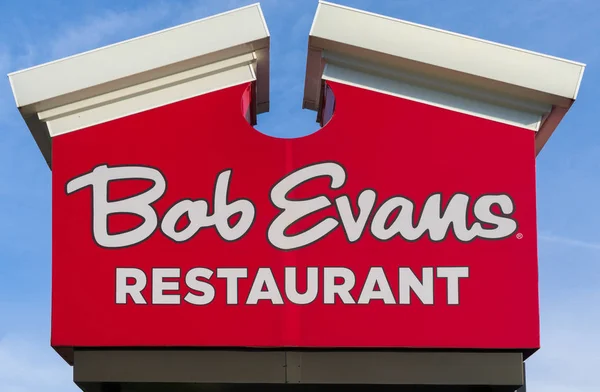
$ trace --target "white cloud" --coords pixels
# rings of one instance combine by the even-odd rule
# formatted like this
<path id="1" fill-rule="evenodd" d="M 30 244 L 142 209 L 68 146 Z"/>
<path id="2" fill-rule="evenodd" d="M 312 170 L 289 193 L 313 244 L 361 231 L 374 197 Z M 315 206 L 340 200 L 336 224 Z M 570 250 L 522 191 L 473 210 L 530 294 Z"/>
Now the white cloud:
<path id="1" fill-rule="evenodd" d="M 530 358 L 527 362 L 528 391 L 537 392 L 555 391 L 559 392 L 594 392 L 598 390 L 597 366 L 600 362 L 600 340 L 598 336 L 598 326 L 600 322 L 600 315 L 597 311 L 597 304 L 600 299 L 600 290 L 581 290 L 565 294 L 560 301 L 547 302 L 542 307 L 541 332 L 542 330 L 541 349 Z"/>
<path id="2" fill-rule="evenodd" d="M 10 70 L 12 64 L 11 57 L 9 50 L 4 46 L 0 44 L 0 74 L 3 78 Z M 8 105 L 7 98 L 10 96 L 7 94 L 0 94 L 0 118 L 4 112 Z"/>
<path id="3" fill-rule="evenodd" d="M 10 85 L 8 81 L 7 74 L 17 69 L 21 69 L 33 65 L 35 56 L 35 51 L 33 46 L 29 44 L 22 45 L 21 50 L 17 53 L 13 53 L 7 45 L 0 44 L 0 77 L 2 77 L 0 84 L 0 123 L 4 122 L 5 118 L 9 115 L 11 111 L 15 114 L 17 113 L 12 96 Z"/>
<path id="4" fill-rule="evenodd" d="M 102 12 L 97 16 L 93 16 L 84 18 L 83 22 L 71 26 L 58 34 L 56 39 L 52 42 L 50 54 L 53 58 L 59 58 L 95 48 L 99 46 L 107 43 L 107 41 L 118 40 L 123 36 L 131 35 L 136 33 L 167 17 L 171 11 L 170 7 L 163 2 L 131 11 L 118 12 L 110 10 Z"/>
<path id="5" fill-rule="evenodd" d="M 35 391 L 56 392 L 81 391 L 72 381 L 72 368 L 51 349 L 48 341 L 41 341 L 36 336 L 28 335 L 6 335 L 0 341 L 0 383 L 3 392 L 31 392 Z"/>
<path id="6" fill-rule="evenodd" d="M 80 22 L 74 23 L 69 23 L 68 27 L 58 28 L 57 34 L 48 41 L 49 53 L 45 53 L 41 62 L 60 58 L 131 38 L 158 30 L 198 19 L 254 2 L 250 0 L 236 0 L 229 3 L 217 0 L 175 1 L 156 0 L 158 1 L 147 2 L 144 6 L 124 11 L 118 11 L 111 9 L 99 10 L 96 14 L 84 16 Z"/>
<path id="7" fill-rule="evenodd" d="M 6 47 L 0 47 L 0 73 L 2 74 L 6 74 L 10 68 L 11 64 L 11 58 L 9 53 Z"/>
<path id="8" fill-rule="evenodd" d="M 539 240 L 575 247 L 591 249 L 600 250 L 600 243 L 596 242 L 592 242 L 576 239 L 553 235 L 544 234 L 540 234 L 538 237 Z"/>

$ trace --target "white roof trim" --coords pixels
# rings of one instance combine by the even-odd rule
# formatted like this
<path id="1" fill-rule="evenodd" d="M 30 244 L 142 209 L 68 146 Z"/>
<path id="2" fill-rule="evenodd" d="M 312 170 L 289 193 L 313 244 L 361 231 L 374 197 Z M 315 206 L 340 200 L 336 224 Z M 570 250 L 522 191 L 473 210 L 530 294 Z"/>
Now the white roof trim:
<path id="1" fill-rule="evenodd" d="M 251 5 L 114 44 L 8 74 L 16 103 L 47 163 L 51 167 L 51 137 L 112 119 L 252 80 L 255 94 L 253 114 L 269 111 L 270 36 L 260 5 L 256 3 Z M 209 69 L 219 75 L 206 75 Z"/>
<path id="2" fill-rule="evenodd" d="M 401 80 L 385 78 L 371 73 L 366 73 L 355 69 L 343 67 L 335 64 L 327 64 L 323 73 L 323 80 L 333 81 L 381 93 L 415 101 L 450 110 L 535 131 L 538 130 L 542 116 L 552 110 L 549 105 L 545 111 L 532 111 L 520 110 L 489 103 L 480 99 L 474 99 L 466 97 L 407 83 Z"/>
<path id="3" fill-rule="evenodd" d="M 318 5 L 309 40 L 309 50 L 325 50 L 344 54 L 411 71 L 448 79 L 459 79 L 468 84 L 488 89 L 521 94 L 555 105 L 568 106 L 576 97 L 585 64 L 554 57 L 400 20 L 322 1 Z M 310 63 L 307 69 L 307 88 L 305 92 L 305 102 L 315 101 L 319 93 L 313 90 L 317 84 L 308 80 L 318 70 L 310 69 Z"/>
<path id="4" fill-rule="evenodd" d="M 259 3 L 248 6 L 174 27 L 44 64 L 8 74 L 17 106 L 21 108 L 112 82 L 116 80 L 122 81 L 130 77 L 207 56 L 205 64 L 245 53 L 250 53 L 269 46 L 269 34 Z M 187 69 L 202 65 L 190 63 Z M 168 74 L 169 70 L 165 69 L 161 76 Z"/>
<path id="5" fill-rule="evenodd" d="M 320 0 L 318 5 L 330 6 L 335 7 L 349 11 L 356 12 L 367 15 L 385 19 L 395 22 L 400 22 L 404 24 L 442 33 L 475 41 L 509 49 L 544 57 L 555 60 L 566 62 L 571 64 L 578 65 L 585 67 L 584 63 L 579 62 L 566 59 L 541 53 L 500 43 L 470 36 L 433 27 L 412 22 L 388 16 L 354 8 L 334 3 L 328 1 Z M 313 29 L 311 28 L 310 34 L 313 35 Z"/>
<path id="6" fill-rule="evenodd" d="M 98 96 L 38 113 L 39 119 L 47 123 L 50 136 L 53 137 L 155 108 L 229 87 L 256 80 L 253 68 L 256 57 L 252 54 L 242 56 L 190 70 L 184 72 Z"/>

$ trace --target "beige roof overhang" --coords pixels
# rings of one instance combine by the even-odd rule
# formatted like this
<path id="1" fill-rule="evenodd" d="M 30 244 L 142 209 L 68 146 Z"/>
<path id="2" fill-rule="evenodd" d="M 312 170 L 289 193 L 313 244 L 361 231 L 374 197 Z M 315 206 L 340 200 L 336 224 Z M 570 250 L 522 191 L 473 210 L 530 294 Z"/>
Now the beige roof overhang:
<path id="1" fill-rule="evenodd" d="M 511 107 L 541 115 L 536 131 L 536 150 L 539 152 L 564 115 L 576 99 L 585 66 L 579 63 L 475 38 L 408 22 L 322 1 L 318 5 L 310 33 L 303 104 L 303 109 L 320 110 L 322 80 L 328 80 L 327 72 L 338 75 L 349 70 L 362 72 L 363 77 L 349 76 L 346 81 L 361 86 L 364 79 L 376 75 L 383 78 L 431 90 L 437 90 L 481 102 L 485 101 L 496 106 Z"/>
<path id="2" fill-rule="evenodd" d="M 16 103 L 49 166 L 51 162 L 52 121 L 56 123 L 57 134 L 71 131 L 88 124 L 82 121 L 74 121 L 74 114 L 95 110 L 86 121 L 103 121 L 188 97 L 196 93 L 203 93 L 241 81 L 254 80 L 256 89 L 255 114 L 269 111 L 269 62 L 270 36 L 260 5 L 254 4 L 248 6 L 65 58 L 12 73 L 8 75 Z M 99 113 L 98 107 L 128 99 L 127 104 Z M 145 100 L 132 99 L 161 89 L 169 92 L 157 98 L 156 93 Z M 189 84 L 190 80 L 196 82 L 192 90 Z"/>

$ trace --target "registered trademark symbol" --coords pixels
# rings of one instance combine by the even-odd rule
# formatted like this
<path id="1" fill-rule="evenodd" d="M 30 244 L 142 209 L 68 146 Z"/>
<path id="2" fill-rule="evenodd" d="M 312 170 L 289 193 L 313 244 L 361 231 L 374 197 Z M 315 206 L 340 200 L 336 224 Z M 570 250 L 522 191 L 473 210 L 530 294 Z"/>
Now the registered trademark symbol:
<path id="1" fill-rule="evenodd" d="M 522 233 L 518 233 L 516 236 L 516 238 L 520 240 L 521 239 L 523 238 L 523 234 Z"/>

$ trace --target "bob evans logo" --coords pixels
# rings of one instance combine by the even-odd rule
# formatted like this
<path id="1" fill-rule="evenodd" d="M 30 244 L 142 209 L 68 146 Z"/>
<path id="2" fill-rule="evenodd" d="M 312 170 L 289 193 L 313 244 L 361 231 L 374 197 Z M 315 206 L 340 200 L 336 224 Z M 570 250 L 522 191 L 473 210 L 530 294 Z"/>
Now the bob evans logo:
<path id="1" fill-rule="evenodd" d="M 358 241 L 366 228 L 369 217 L 373 216 L 369 227 L 371 234 L 378 239 L 385 241 L 398 237 L 408 241 L 418 240 L 427 233 L 432 241 L 437 242 L 445 240 L 451 226 L 456 238 L 465 243 L 477 238 L 496 240 L 508 237 L 517 230 L 517 222 L 510 217 L 514 210 L 513 200 L 506 194 L 483 195 L 474 202 L 472 211 L 477 221 L 469 227 L 467 217 L 471 200 L 467 194 L 458 193 L 452 196 L 445 209 L 442 209 L 441 194 L 437 193 L 428 197 L 416 222 L 414 222 L 415 208 L 414 202 L 402 196 L 391 197 L 375 210 L 376 192 L 372 189 L 364 189 L 357 198 L 358 212 L 353 212 L 348 195 L 340 196 L 332 201 L 325 195 L 303 200 L 293 200 L 287 197 L 292 190 L 302 184 L 319 177 L 330 177 L 332 189 L 341 189 L 346 181 L 346 172 L 339 163 L 327 162 L 307 166 L 288 175 L 276 184 L 270 192 L 270 201 L 281 211 L 269 227 L 267 235 L 269 242 L 275 247 L 282 250 L 293 250 L 315 243 L 341 225 L 350 243 Z M 235 241 L 241 239 L 251 228 L 257 211 L 251 200 L 243 199 L 228 202 L 228 190 L 232 175 L 232 170 L 226 170 L 217 175 L 211 215 L 208 200 L 200 199 L 196 200 L 184 199 L 171 206 L 161 220 L 152 205 L 162 197 L 166 190 L 166 181 L 160 170 L 142 166 L 127 166 L 109 167 L 103 164 L 90 172 L 69 181 L 66 187 L 67 195 L 91 185 L 93 201 L 93 237 L 100 246 L 107 248 L 121 248 L 135 245 L 149 238 L 159 226 L 162 233 L 175 242 L 188 241 L 203 229 L 214 227 L 225 241 Z M 110 181 L 141 179 L 153 181 L 153 186 L 144 192 L 124 199 L 109 202 L 108 189 Z M 302 233 L 289 236 L 285 234 L 288 228 L 303 218 L 324 208 L 336 208 L 339 219 L 328 217 Z M 145 222 L 130 231 L 114 234 L 108 233 L 108 217 L 113 214 L 134 214 L 142 217 Z M 190 222 L 183 230 L 177 231 L 176 225 L 186 214 Z M 240 219 L 232 226 L 229 222 L 236 214 Z M 494 214 L 493 206 L 498 206 L 502 214 Z M 396 213 L 397 217 L 390 223 L 390 216 Z"/>
<path id="2" fill-rule="evenodd" d="M 507 194 L 486 194 L 472 201 L 468 194 L 455 193 L 443 209 L 441 193 L 429 195 L 421 209 L 404 196 L 393 196 L 375 208 L 377 195 L 374 189 L 364 189 L 358 195 L 355 212 L 348 196 L 342 195 L 332 200 L 324 194 L 306 199 L 296 200 L 289 197 L 289 193 L 302 184 L 320 177 L 329 177 L 331 189 L 342 190 L 348 175 L 340 164 L 333 162 L 321 162 L 300 169 L 289 174 L 274 185 L 269 194 L 270 202 L 280 211 L 268 227 L 267 240 L 277 249 L 288 251 L 311 245 L 341 227 L 349 243 L 359 241 L 367 228 L 372 236 L 382 241 L 395 240 L 415 241 L 427 235 L 433 243 L 445 240 L 451 230 L 459 241 L 469 242 L 475 239 L 496 240 L 508 237 L 517 231 L 517 222 L 511 217 L 516 206 Z M 136 245 L 151 237 L 159 228 L 163 235 L 178 243 L 191 240 L 204 229 L 214 228 L 224 241 L 238 241 L 251 229 L 256 216 L 256 209 L 252 201 L 247 199 L 229 200 L 228 189 L 233 177 L 232 169 L 223 171 L 217 175 L 212 201 L 184 199 L 172 205 L 161 218 L 152 205 L 166 193 L 166 179 L 158 169 L 144 166 L 115 166 L 99 165 L 90 172 L 70 180 L 66 186 L 67 195 L 92 186 L 92 235 L 97 244 L 105 248 L 122 248 Z M 347 268 L 308 268 L 306 275 L 306 292 L 300 295 L 296 290 L 296 267 L 286 267 L 284 289 L 289 302 L 300 304 L 311 303 L 317 297 L 318 287 L 322 287 L 324 303 L 335 303 L 336 296 L 345 304 L 366 303 L 378 299 L 391 304 L 409 304 L 411 291 L 425 304 L 433 304 L 434 276 L 447 281 L 447 304 L 458 304 L 459 279 L 469 277 L 469 267 L 443 267 L 422 269 L 420 279 L 408 268 L 398 267 L 399 284 L 397 301 L 382 267 L 372 267 L 363 283 L 361 293 L 357 301 L 350 293 L 356 282 L 354 272 Z M 185 273 L 185 285 L 191 290 L 182 300 L 198 305 L 211 303 L 216 294 L 210 279 L 225 279 L 227 283 L 227 304 L 238 304 L 238 280 L 248 278 L 248 268 L 217 268 L 216 274 L 208 268 L 194 268 Z M 142 292 L 149 279 L 142 270 L 134 268 L 116 268 L 116 303 L 126 303 L 129 297 L 137 304 L 148 303 Z M 176 268 L 154 268 L 152 272 L 152 304 L 181 304 L 181 295 L 164 293 L 179 290 L 179 282 L 171 279 L 184 279 L 182 272 Z M 277 305 L 284 301 L 270 268 L 259 268 L 246 299 L 246 304 L 254 304 L 261 300 L 268 300 Z M 108 191 L 111 181 L 151 180 L 153 185 L 143 192 L 117 200 L 109 200 Z M 143 223 L 127 232 L 108 233 L 108 217 L 114 214 L 133 214 L 143 218 Z M 327 217 L 300 233 L 289 235 L 288 229 L 302 219 L 322 210 L 334 208 L 337 213 L 336 217 Z M 187 216 L 188 224 L 178 231 L 178 221 Z M 469 225 L 468 218 L 471 207 L 475 221 Z M 239 218 L 231 224 L 232 217 Z"/>

